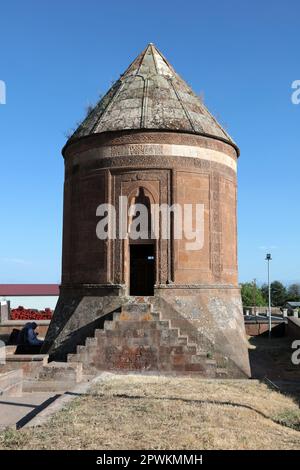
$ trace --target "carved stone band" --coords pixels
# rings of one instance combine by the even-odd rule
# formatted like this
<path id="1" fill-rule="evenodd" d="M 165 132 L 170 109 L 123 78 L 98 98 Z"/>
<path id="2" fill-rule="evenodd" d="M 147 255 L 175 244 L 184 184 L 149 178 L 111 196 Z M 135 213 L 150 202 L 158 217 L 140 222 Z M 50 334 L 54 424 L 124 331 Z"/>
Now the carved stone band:
<path id="1" fill-rule="evenodd" d="M 126 156 L 163 156 L 195 158 L 220 163 L 230 168 L 236 172 L 237 170 L 237 162 L 231 157 L 222 152 L 216 150 L 204 148 L 197 146 L 193 146 L 170 144 L 156 144 L 153 143 L 149 144 L 130 144 L 100 147 L 96 150 L 86 152 L 86 158 L 93 160 L 100 158 L 108 158 Z"/>

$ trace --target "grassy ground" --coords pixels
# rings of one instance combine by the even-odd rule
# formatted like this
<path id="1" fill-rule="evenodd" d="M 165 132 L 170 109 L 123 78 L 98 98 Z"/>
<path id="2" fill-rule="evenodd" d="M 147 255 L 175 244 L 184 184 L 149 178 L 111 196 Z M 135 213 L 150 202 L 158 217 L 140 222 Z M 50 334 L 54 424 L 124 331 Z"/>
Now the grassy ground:
<path id="1" fill-rule="evenodd" d="M 155 376 L 119 375 L 105 374 L 103 379 L 87 395 L 76 399 L 65 409 L 53 416 L 50 422 L 38 428 L 30 428 L 18 431 L 8 430 L 0 434 L 0 449 L 182 449 L 300 449 L 300 414 L 298 406 L 292 399 L 269 389 L 266 385 L 256 381 L 234 381 L 230 380 L 206 381 L 195 378 L 170 378 Z"/>

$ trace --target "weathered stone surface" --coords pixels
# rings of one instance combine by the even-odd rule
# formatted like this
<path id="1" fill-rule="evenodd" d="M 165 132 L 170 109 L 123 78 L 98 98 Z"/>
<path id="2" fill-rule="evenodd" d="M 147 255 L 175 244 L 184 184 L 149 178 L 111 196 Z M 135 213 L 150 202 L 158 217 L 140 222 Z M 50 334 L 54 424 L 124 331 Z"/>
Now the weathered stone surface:
<path id="1" fill-rule="evenodd" d="M 70 141 L 90 135 L 110 131 L 142 129 L 165 129 L 213 136 L 229 142 L 235 145 L 230 137 L 205 107 L 202 101 L 180 77 L 169 63 L 153 44 L 149 44 L 99 102 L 71 137 Z"/>
<path id="2" fill-rule="evenodd" d="M 250 377 L 250 371 L 248 355 L 248 343 L 246 339 L 239 288 L 192 288 L 179 289 L 171 288 L 161 289 L 159 294 L 154 301 L 155 308 L 160 309 L 162 318 L 168 318 L 174 327 L 179 327 L 182 334 L 185 334 L 202 349 L 210 351 L 222 365 L 227 367 L 228 373 L 233 375 L 238 374 L 238 370 Z"/>
<path id="3" fill-rule="evenodd" d="M 26 354 L 23 355 L 7 354 L 5 364 L 0 365 L 0 372 L 6 372 L 16 370 L 22 370 L 24 378 L 37 379 L 40 371 L 48 362 L 48 354 Z"/>
<path id="4" fill-rule="evenodd" d="M 38 381 L 48 381 L 52 380 L 63 381 L 78 383 L 82 381 L 82 363 L 75 363 L 71 364 L 59 362 L 51 362 L 51 363 L 44 365 L 40 371 L 38 377 Z"/>

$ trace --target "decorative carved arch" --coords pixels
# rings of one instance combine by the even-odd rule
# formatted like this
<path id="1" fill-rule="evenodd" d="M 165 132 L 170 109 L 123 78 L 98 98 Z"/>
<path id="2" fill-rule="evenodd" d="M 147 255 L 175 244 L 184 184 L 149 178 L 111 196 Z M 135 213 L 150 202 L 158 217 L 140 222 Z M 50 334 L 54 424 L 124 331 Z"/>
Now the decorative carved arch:
<path id="1" fill-rule="evenodd" d="M 134 190 L 132 190 L 128 198 L 128 207 L 137 203 L 144 203 L 147 207 L 150 212 L 148 222 L 148 235 L 152 240 L 154 233 L 152 232 L 153 226 L 152 227 L 151 207 L 157 203 L 156 199 L 152 192 L 144 185 L 139 184 Z M 133 216 L 128 216 L 127 221 L 127 231 L 130 241 L 130 227 L 134 218 Z"/>
<path id="2" fill-rule="evenodd" d="M 150 211 L 152 204 L 159 204 L 159 196 L 150 182 L 142 181 L 139 180 L 132 183 L 130 190 L 127 196 L 128 200 L 128 208 L 132 204 L 134 204 L 142 189 L 144 197 L 149 199 L 150 205 Z M 127 216 L 127 236 L 125 240 L 123 240 L 123 278 L 125 283 L 129 294 L 130 272 L 130 239 L 129 235 L 131 222 L 132 224 L 133 217 Z M 153 244 L 157 258 L 159 250 L 158 249 L 158 239 L 152 238 L 147 239 L 150 241 L 140 241 L 140 243 L 146 243 Z M 158 272 L 158 263 L 156 258 L 156 269 L 155 267 L 156 278 L 157 280 Z M 135 243 L 139 243 L 138 239 Z"/>

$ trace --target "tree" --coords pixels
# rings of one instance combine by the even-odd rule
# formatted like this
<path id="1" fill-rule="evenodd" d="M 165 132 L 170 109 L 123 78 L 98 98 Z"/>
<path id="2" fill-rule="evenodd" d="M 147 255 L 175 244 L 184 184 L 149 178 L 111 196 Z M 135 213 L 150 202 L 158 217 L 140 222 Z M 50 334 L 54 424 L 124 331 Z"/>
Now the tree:
<path id="1" fill-rule="evenodd" d="M 295 283 L 290 285 L 287 291 L 287 300 L 292 301 L 300 301 L 300 285 L 299 283 Z"/>
<path id="2" fill-rule="evenodd" d="M 287 290 L 285 286 L 279 281 L 275 281 L 271 283 L 271 304 L 276 307 L 279 306 L 283 306 L 287 299 Z M 265 300 L 268 304 L 268 285 L 264 284 L 261 288 L 262 293 Z"/>
<path id="3" fill-rule="evenodd" d="M 260 288 L 256 286 L 252 283 L 244 283 L 242 284 L 241 285 L 241 290 L 242 302 L 244 307 L 249 306 L 254 306 L 254 304 L 257 306 L 265 306 L 268 304 L 263 296 Z"/>

